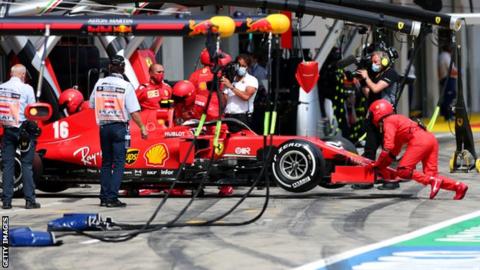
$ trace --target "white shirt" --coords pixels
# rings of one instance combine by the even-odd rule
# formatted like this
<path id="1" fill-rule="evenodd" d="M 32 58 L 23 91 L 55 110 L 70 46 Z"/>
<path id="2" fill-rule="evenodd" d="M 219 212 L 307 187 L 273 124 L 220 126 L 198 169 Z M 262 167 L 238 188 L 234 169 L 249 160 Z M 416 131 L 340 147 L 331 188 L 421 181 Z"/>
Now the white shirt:
<path id="1" fill-rule="evenodd" d="M 253 103 L 255 98 L 256 92 L 250 97 L 248 101 L 246 101 L 237 96 L 231 89 L 227 88 L 223 91 L 227 96 L 227 100 L 226 104 L 225 113 L 230 114 L 248 113 L 252 113 L 254 108 L 253 107 Z M 256 91 L 258 88 L 258 80 L 251 75 L 247 73 L 241 80 L 232 83 L 233 87 L 241 91 L 245 92 L 247 87 L 253 87 Z"/>
<path id="2" fill-rule="evenodd" d="M 24 112 L 27 105 L 36 102 L 35 97 L 33 89 L 30 85 L 26 84 L 20 80 L 20 78 L 13 76 L 10 80 L 0 85 L 0 124 L 7 126 L 20 127 L 21 123 L 26 120 Z"/>
<path id="3" fill-rule="evenodd" d="M 438 58 L 438 68 L 439 78 L 440 80 L 446 78 L 448 74 L 449 67 L 451 60 L 451 54 L 448 52 L 445 51 L 441 52 Z M 456 79 L 456 69 L 455 64 L 453 64 L 451 77 L 455 77 Z"/>
<path id="4" fill-rule="evenodd" d="M 113 74 L 109 76 L 98 80 L 90 97 L 89 101 L 90 107 L 95 109 L 96 113 L 96 122 L 100 125 L 112 122 L 128 122 L 131 113 L 138 111 L 140 111 L 140 106 L 133 87 L 132 84 L 124 80 L 120 74 Z"/>

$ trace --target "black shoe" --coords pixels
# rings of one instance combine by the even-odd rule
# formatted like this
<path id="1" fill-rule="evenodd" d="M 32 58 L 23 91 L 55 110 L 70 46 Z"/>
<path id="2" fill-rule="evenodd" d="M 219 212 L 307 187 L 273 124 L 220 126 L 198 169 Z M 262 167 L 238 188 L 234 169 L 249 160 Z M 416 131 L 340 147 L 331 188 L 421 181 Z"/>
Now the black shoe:
<path id="1" fill-rule="evenodd" d="M 377 187 L 377 189 L 382 190 L 391 190 L 398 189 L 400 187 L 399 183 L 393 182 L 384 182 L 381 186 Z"/>
<path id="2" fill-rule="evenodd" d="M 106 207 L 110 208 L 115 207 L 126 207 L 127 204 L 122 202 L 121 201 L 117 199 L 117 200 L 109 202 L 106 203 Z"/>
<path id="3" fill-rule="evenodd" d="M 35 202 L 26 201 L 26 203 L 25 208 L 28 209 L 36 209 L 41 208 L 41 205 L 39 203 Z"/>
<path id="4" fill-rule="evenodd" d="M 11 203 L 9 202 L 4 202 L 2 206 L 2 209 L 11 209 L 12 207 Z"/>
<path id="5" fill-rule="evenodd" d="M 103 200 L 102 199 L 99 206 L 102 207 L 106 207 L 107 206 L 107 202 Z"/>
<path id="6" fill-rule="evenodd" d="M 351 188 L 356 190 L 369 189 L 373 188 L 374 185 L 372 184 L 355 184 L 351 186 Z"/>

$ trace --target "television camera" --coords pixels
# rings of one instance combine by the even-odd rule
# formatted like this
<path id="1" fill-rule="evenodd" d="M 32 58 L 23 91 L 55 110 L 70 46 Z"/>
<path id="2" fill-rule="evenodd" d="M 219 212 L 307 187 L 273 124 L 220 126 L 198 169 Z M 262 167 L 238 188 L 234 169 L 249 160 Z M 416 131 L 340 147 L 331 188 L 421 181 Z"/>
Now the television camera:
<path id="1" fill-rule="evenodd" d="M 336 62 L 336 67 L 342 69 L 347 67 L 355 63 L 356 68 L 353 72 L 351 71 L 345 71 L 345 75 L 350 79 L 354 77 L 360 78 L 356 71 L 360 69 L 365 69 L 371 71 L 372 62 L 371 60 L 372 54 L 376 51 L 380 51 L 385 52 L 387 58 L 381 60 L 383 67 L 388 67 L 392 65 L 399 56 L 397 50 L 393 47 L 387 47 L 384 42 L 381 42 L 375 46 L 369 46 L 365 49 L 364 54 L 360 57 L 356 57 L 351 55 Z"/>

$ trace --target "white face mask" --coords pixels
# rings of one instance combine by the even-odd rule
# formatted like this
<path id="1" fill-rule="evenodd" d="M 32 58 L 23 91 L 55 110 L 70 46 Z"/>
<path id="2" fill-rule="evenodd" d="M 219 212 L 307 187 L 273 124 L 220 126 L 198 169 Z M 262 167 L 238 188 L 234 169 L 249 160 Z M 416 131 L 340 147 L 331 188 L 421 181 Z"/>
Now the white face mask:
<path id="1" fill-rule="evenodd" d="M 381 68 L 381 66 L 377 64 L 373 63 L 372 64 L 372 71 L 375 72 L 379 72 Z"/>
<path id="2" fill-rule="evenodd" d="M 245 67 L 239 67 L 237 70 L 237 75 L 241 77 L 245 76 L 247 72 L 247 68 Z"/>

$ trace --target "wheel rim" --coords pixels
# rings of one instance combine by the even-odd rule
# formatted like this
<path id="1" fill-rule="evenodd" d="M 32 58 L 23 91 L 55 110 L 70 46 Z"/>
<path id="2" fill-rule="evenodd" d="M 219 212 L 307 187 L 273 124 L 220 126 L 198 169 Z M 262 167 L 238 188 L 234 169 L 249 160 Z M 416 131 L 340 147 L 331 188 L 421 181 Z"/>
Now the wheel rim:
<path id="1" fill-rule="evenodd" d="M 21 161 L 17 158 L 15 158 L 14 175 L 14 183 L 16 183 L 22 179 L 22 166 Z"/>
<path id="2" fill-rule="evenodd" d="M 279 163 L 282 174 L 289 180 L 294 181 L 298 180 L 302 178 L 307 174 L 308 170 L 308 160 L 307 156 L 303 153 L 299 151 L 294 150 L 287 153 L 281 158 Z"/>

